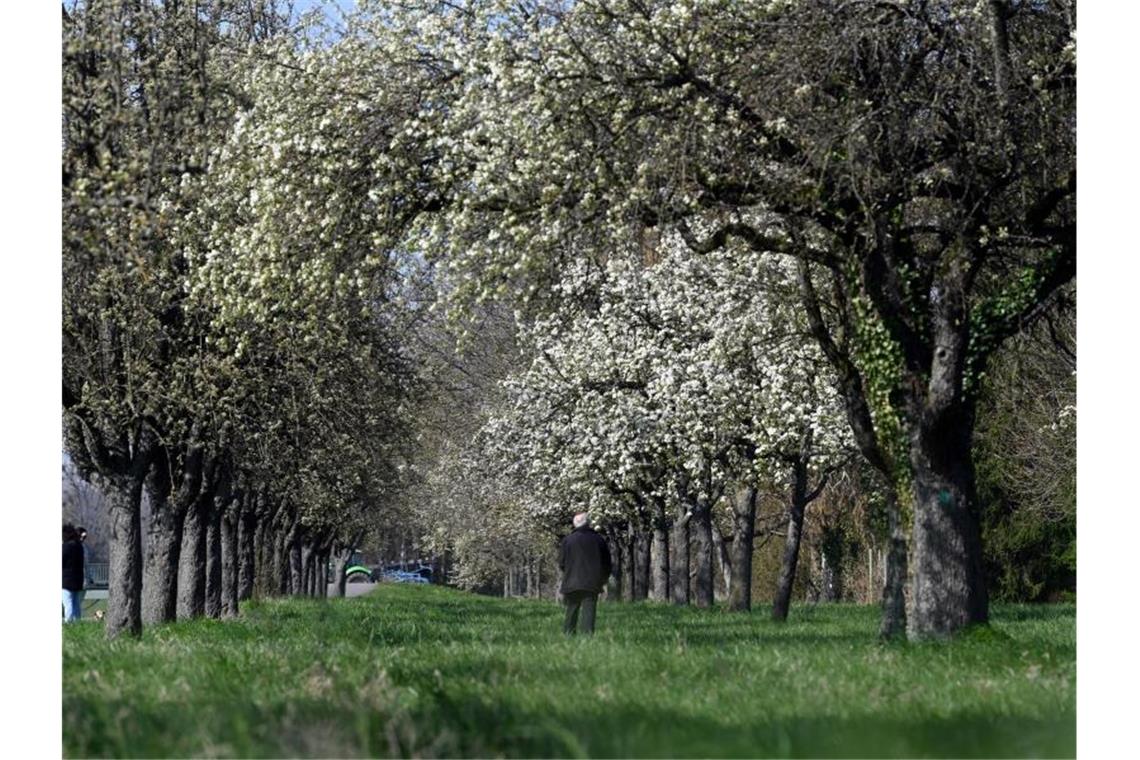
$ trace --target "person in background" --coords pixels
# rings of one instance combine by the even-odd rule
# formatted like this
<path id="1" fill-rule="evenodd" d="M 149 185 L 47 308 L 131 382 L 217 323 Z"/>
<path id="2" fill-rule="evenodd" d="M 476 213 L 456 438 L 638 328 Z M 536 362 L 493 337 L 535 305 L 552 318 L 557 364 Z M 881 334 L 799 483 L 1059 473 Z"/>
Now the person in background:
<path id="1" fill-rule="evenodd" d="M 581 614 L 581 632 L 588 635 L 594 632 L 597 598 L 612 571 L 612 561 L 606 542 L 590 525 L 588 513 L 582 512 L 575 515 L 573 519 L 574 530 L 561 541 L 559 565 L 563 573 L 562 588 L 566 610 L 563 632 L 571 636 L 578 631 L 579 614 Z"/>
<path id="2" fill-rule="evenodd" d="M 83 526 L 77 526 L 76 531 L 83 550 L 84 574 L 84 591 L 94 585 L 91 567 L 90 551 L 86 543 L 88 532 Z"/>
<path id="3" fill-rule="evenodd" d="M 64 524 L 62 531 L 63 543 L 62 595 L 64 623 L 81 619 L 84 579 L 84 551 L 75 527 L 70 524 Z"/>

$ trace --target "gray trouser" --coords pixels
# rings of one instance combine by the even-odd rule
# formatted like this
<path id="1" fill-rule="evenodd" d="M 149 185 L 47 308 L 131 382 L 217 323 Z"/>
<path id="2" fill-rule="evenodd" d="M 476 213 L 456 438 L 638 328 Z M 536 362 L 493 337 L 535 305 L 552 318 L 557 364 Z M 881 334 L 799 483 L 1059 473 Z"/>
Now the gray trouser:
<path id="1" fill-rule="evenodd" d="M 587 591 L 573 591 L 565 594 L 566 613 L 563 630 L 567 634 L 575 634 L 578 627 L 579 610 L 581 612 L 581 633 L 592 634 L 594 631 L 597 599 L 598 593 Z"/>

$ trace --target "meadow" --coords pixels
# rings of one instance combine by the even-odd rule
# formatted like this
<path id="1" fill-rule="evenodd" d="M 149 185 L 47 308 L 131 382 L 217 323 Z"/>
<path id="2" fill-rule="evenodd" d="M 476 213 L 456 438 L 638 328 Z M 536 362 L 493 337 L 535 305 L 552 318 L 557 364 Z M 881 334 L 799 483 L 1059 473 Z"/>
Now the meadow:
<path id="1" fill-rule="evenodd" d="M 649 604 L 599 604 L 597 636 L 568 638 L 560 633 L 561 609 L 554 601 L 486 598 L 443 587 L 387 585 L 356 599 L 277 599 L 244 603 L 240 618 L 230 621 L 198 620 L 148 628 L 140 640 L 105 641 L 101 624 L 90 620 L 65 627 L 63 643 L 63 743 L 65 756 L 182 757 L 538 756 L 543 757 L 1070 757 L 1076 754 L 1076 654 L 1074 605 L 993 605 L 993 624 L 952 642 L 879 644 L 876 639 L 878 608 L 859 605 L 795 605 L 786 625 L 768 621 L 766 606 L 744 614 Z"/>

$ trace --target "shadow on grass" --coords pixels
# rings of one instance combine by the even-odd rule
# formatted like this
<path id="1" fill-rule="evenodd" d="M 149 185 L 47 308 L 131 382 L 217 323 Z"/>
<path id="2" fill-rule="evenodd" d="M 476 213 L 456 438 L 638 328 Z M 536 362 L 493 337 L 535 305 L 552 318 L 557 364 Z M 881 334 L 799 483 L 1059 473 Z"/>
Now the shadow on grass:
<path id="1" fill-rule="evenodd" d="M 378 710 L 362 707 L 335 710 L 330 704 L 300 700 L 263 704 L 192 704 L 155 703 L 141 705 L 111 698 L 97 703 L 65 699 L 64 722 L 65 756 L 164 757 L 170 756 L 273 757 L 383 756 L 532 757 L 1074 757 L 1076 750 L 1074 715 L 1051 721 L 1021 717 L 969 713 L 910 720 L 867 715 L 843 717 L 755 716 L 755 720 L 731 723 L 632 703 L 610 702 L 576 714 L 557 707 L 546 712 L 504 702 L 491 704 L 474 699 L 457 700 L 439 692 L 413 709 Z M 81 745 L 68 737 L 83 736 Z M 129 723 L 116 716 L 130 715 Z"/>
<path id="2" fill-rule="evenodd" d="M 486 755 L 574 757 L 1075 757 L 1075 716 L 1059 721 L 975 714 L 908 720 L 874 716 L 773 718 L 759 715 L 743 724 L 696 717 L 686 713 L 625 703 L 599 705 L 594 711 L 577 715 L 440 703 L 447 708 L 437 719 L 453 736 L 474 737 L 478 741 L 455 748 L 461 755 Z"/>

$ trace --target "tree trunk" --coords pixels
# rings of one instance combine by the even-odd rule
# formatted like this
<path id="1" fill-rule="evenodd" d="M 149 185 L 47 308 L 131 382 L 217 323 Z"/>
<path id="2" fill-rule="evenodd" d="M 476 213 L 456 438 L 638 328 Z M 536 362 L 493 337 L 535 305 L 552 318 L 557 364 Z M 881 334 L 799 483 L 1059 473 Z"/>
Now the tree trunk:
<path id="1" fill-rule="evenodd" d="M 114 478 L 99 478 L 110 516 L 111 530 L 108 585 L 108 600 L 105 627 L 106 636 L 112 639 L 124 634 L 137 637 L 142 631 L 141 605 L 142 583 L 142 564 L 140 507 L 144 473 Z"/>
<path id="2" fill-rule="evenodd" d="M 739 489 L 735 495 L 733 506 L 734 531 L 732 545 L 732 580 L 728 602 L 728 609 L 738 611 L 749 611 L 751 606 L 752 586 L 752 566 L 757 495 L 757 489 L 753 487 Z"/>
<path id="3" fill-rule="evenodd" d="M 674 554 L 671 564 L 671 596 L 673 604 L 686 605 L 690 603 L 690 553 L 689 549 L 691 513 L 684 512 L 679 519 L 675 521 L 673 526 L 672 547 Z"/>
<path id="4" fill-rule="evenodd" d="M 177 614 L 178 619 L 190 619 L 202 616 L 205 606 L 206 543 L 207 502 L 212 501 L 212 494 L 209 498 L 203 497 L 197 498 L 187 511 L 183 525 L 178 571 Z"/>
<path id="5" fill-rule="evenodd" d="M 303 531 L 297 528 L 293 533 L 292 538 L 288 545 L 289 563 L 289 584 L 288 593 L 292 595 L 303 595 L 302 560 Z"/>
<path id="6" fill-rule="evenodd" d="M 652 593 L 651 597 L 654 601 L 665 602 L 669 601 L 670 568 L 669 551 L 669 528 L 663 511 L 657 517 L 654 522 L 652 544 Z"/>
<path id="7" fill-rule="evenodd" d="M 773 603 L 772 620 L 783 622 L 787 619 L 796 573 L 800 548 L 803 521 L 807 500 L 807 469 L 803 459 L 797 459 L 792 466 L 792 474 L 791 493 L 788 508 L 788 523 L 784 551 Z"/>
<path id="8" fill-rule="evenodd" d="M 289 563 L 289 531 L 280 527 L 275 531 L 273 549 L 273 582 L 271 588 L 274 595 L 280 596 L 288 593 Z"/>
<path id="9" fill-rule="evenodd" d="M 834 342 L 824 321 L 807 261 L 802 259 L 798 264 L 800 287 L 808 323 L 821 349 L 838 373 L 839 389 L 844 399 L 846 415 L 857 446 L 864 458 L 883 477 L 888 493 L 887 510 L 895 515 L 892 519 L 900 525 L 897 500 L 893 495 L 893 459 L 880 445 L 864 390 L 862 376 L 851 358 Z M 906 552 L 904 539 L 902 549 L 893 546 L 887 561 L 893 564 L 887 576 L 880 631 L 881 636 L 893 637 L 906 626 L 906 607 L 898 603 L 902 593 L 890 584 L 906 576 Z M 869 573 L 868 590 L 869 596 L 875 583 Z M 949 322 L 961 322 L 960 314 Z M 944 297 L 945 302 L 963 300 Z M 869 554 L 869 564 L 873 564 L 873 558 Z"/>
<path id="10" fill-rule="evenodd" d="M 238 584 L 239 570 L 238 547 L 238 516 L 240 512 L 240 501 L 236 501 L 222 514 L 221 521 L 222 566 L 221 591 L 221 616 L 227 618 L 237 617 L 238 612 Z"/>
<path id="11" fill-rule="evenodd" d="M 634 545 L 636 554 L 634 562 L 634 596 L 637 601 L 646 600 L 649 594 L 650 572 L 650 538 L 645 528 L 638 528 L 634 534 Z"/>
<path id="12" fill-rule="evenodd" d="M 339 552 L 335 556 L 335 566 L 334 570 L 335 580 L 335 596 L 342 598 L 346 596 L 346 570 L 353 551 L 353 546 L 342 546 Z"/>
<path id="13" fill-rule="evenodd" d="M 606 599 L 610 601 L 619 601 L 623 598 L 624 562 L 622 542 L 611 535 L 607 542 L 611 552 L 612 570 L 610 577 L 607 583 Z"/>
<path id="14" fill-rule="evenodd" d="M 888 548 L 885 565 L 885 578 L 883 586 L 880 630 L 879 634 L 881 639 L 888 640 L 904 635 L 907 623 L 904 589 L 907 575 L 907 545 L 896 491 L 893 484 L 888 483 L 885 492 L 889 531 Z"/>
<path id="15" fill-rule="evenodd" d="M 323 599 L 328 597 L 328 569 L 330 558 L 330 550 L 328 545 L 326 544 L 319 558 L 317 583 L 318 596 Z"/>
<path id="16" fill-rule="evenodd" d="M 222 561 L 221 510 L 212 509 L 207 519 L 206 542 L 206 560 L 204 610 L 205 615 L 213 619 L 220 619 L 222 612 Z"/>
<path id="17" fill-rule="evenodd" d="M 911 446 L 915 503 L 913 596 L 908 635 L 916 639 L 948 636 L 967 626 L 988 623 L 988 597 L 985 585 L 974 473 L 970 451 L 972 425 L 966 421 L 951 417 L 940 427 L 923 427 L 912 435 Z"/>
<path id="18" fill-rule="evenodd" d="M 270 590 L 270 579 L 272 572 L 272 546 L 275 542 L 275 535 L 267 517 L 259 514 L 254 525 L 254 543 L 253 547 L 254 561 L 254 568 L 250 580 L 252 581 L 251 594 L 259 597 L 267 595 Z"/>
<path id="19" fill-rule="evenodd" d="M 709 505 L 700 505 L 694 512 L 692 520 L 695 528 L 695 539 L 694 543 L 696 571 L 694 587 L 695 605 L 702 608 L 708 608 L 712 606 L 714 601 L 713 578 L 713 558 L 714 548 L 712 534 L 711 511 Z"/>
<path id="20" fill-rule="evenodd" d="M 732 572 L 731 559 L 723 536 L 718 526 L 713 522 L 712 527 L 712 535 L 714 550 L 714 565 L 720 568 L 724 590 L 721 600 L 726 599 L 731 593 Z M 716 584 L 714 579 L 714 598 L 716 598 Z"/>
<path id="21" fill-rule="evenodd" d="M 631 528 L 626 528 L 618 540 L 622 543 L 621 553 L 622 557 L 622 571 L 624 579 L 622 591 L 622 597 L 624 601 L 631 602 L 635 600 L 635 551 Z"/>
<path id="22" fill-rule="evenodd" d="M 313 585 L 312 581 L 313 577 L 313 549 L 311 543 L 303 542 L 300 548 L 301 576 L 302 576 L 300 593 L 306 596 L 314 596 Z"/>
<path id="23" fill-rule="evenodd" d="M 147 535 L 142 604 L 142 620 L 145 626 L 175 621 L 177 612 L 177 583 L 183 516 L 176 504 L 171 502 L 171 485 L 168 472 L 164 470 L 164 463 L 160 462 L 146 480 L 146 488 L 150 504 L 150 513 L 146 528 Z"/>

